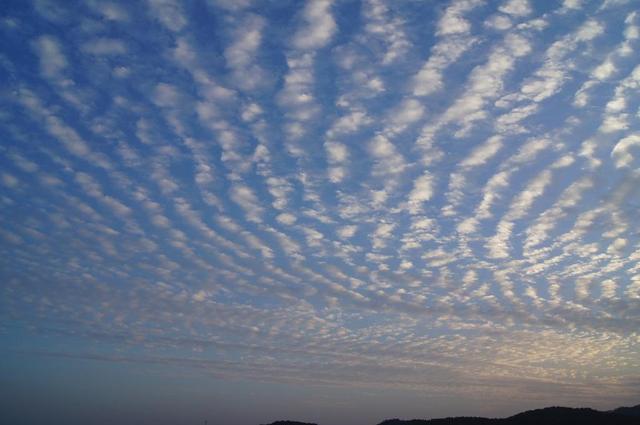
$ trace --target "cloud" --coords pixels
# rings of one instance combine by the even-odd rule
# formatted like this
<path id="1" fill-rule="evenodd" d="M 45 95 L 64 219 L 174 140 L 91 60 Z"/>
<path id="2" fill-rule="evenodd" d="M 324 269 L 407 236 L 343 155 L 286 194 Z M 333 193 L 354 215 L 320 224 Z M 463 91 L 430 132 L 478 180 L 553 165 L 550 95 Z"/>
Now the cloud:
<path id="1" fill-rule="evenodd" d="M 568 9 L 578 9 L 582 7 L 582 0 L 564 0 L 563 3 L 562 7 Z"/>
<path id="2" fill-rule="evenodd" d="M 419 120 L 425 114 L 425 109 L 422 103 L 416 99 L 409 98 L 402 101 L 391 115 L 390 119 L 394 126 L 396 126 L 393 131 L 402 131 L 407 126 Z"/>
<path id="3" fill-rule="evenodd" d="M 327 158 L 330 165 L 328 173 L 330 181 L 334 183 L 338 183 L 346 177 L 347 173 L 346 165 L 349 163 L 349 153 L 346 145 L 338 142 L 324 142 L 325 150 L 327 154 Z"/>
<path id="4" fill-rule="evenodd" d="M 358 226 L 354 225 L 347 225 L 338 229 L 337 233 L 342 239 L 346 239 L 350 238 L 354 236 L 358 228 Z"/>
<path id="5" fill-rule="evenodd" d="M 320 109 L 315 100 L 313 89 L 315 78 L 313 67 L 313 56 L 309 54 L 304 54 L 300 56 L 293 55 L 287 59 L 289 71 L 285 77 L 284 86 L 278 94 L 278 103 L 286 110 L 289 120 L 284 126 L 284 130 L 288 138 L 295 141 L 301 139 L 305 134 L 307 130 L 305 123 L 310 121 L 319 114 Z M 295 156 L 303 155 L 303 151 L 294 145 L 290 145 L 291 153 Z"/>
<path id="6" fill-rule="evenodd" d="M 408 202 L 409 206 L 409 210 L 411 214 L 418 214 L 421 210 L 422 203 L 429 200 L 433 195 L 434 191 L 433 184 L 433 177 L 430 172 L 426 172 L 414 181 L 413 189 L 409 194 L 409 198 Z"/>
<path id="7" fill-rule="evenodd" d="M 379 0 L 368 0 L 363 5 L 363 12 L 368 21 L 365 26 L 366 31 L 370 37 L 379 37 L 387 46 L 386 50 L 382 58 L 382 64 L 387 65 L 397 60 L 405 55 L 411 46 L 407 36 L 403 28 L 404 21 L 397 17 L 392 16 L 391 12 L 385 3 Z"/>
<path id="8" fill-rule="evenodd" d="M 593 187 L 594 183 L 590 178 L 584 177 L 573 183 L 564 190 L 553 206 L 542 213 L 526 231 L 527 237 L 524 246 L 526 251 L 537 246 L 546 240 L 550 235 L 550 231 L 556 227 L 561 219 L 567 216 L 570 211 L 578 205 L 587 190 Z"/>
<path id="9" fill-rule="evenodd" d="M 293 44 L 296 48 L 305 50 L 312 49 L 317 49 L 325 46 L 331 40 L 337 29 L 337 27 L 330 11 L 332 2 L 328 0 L 309 0 L 306 4 L 302 13 L 303 19 L 306 25 L 300 28 L 296 33 L 293 39 Z"/>
<path id="10" fill-rule="evenodd" d="M 631 154 L 632 147 L 636 147 L 640 148 L 640 135 L 636 134 L 632 134 L 619 140 L 611 152 L 611 157 L 614 159 L 616 168 L 630 167 L 636 158 Z"/>
<path id="11" fill-rule="evenodd" d="M 113 21 L 122 22 L 128 22 L 130 18 L 129 14 L 126 9 L 116 3 L 100 1 L 94 1 L 92 0 L 87 2 L 90 7 L 102 15 L 105 19 Z"/>
<path id="12" fill-rule="evenodd" d="M 475 148 L 468 157 L 463 160 L 460 164 L 461 167 L 469 169 L 467 168 L 477 167 L 483 165 L 497 154 L 503 146 L 503 139 L 499 136 L 494 136 L 490 138 L 483 144 Z"/>
<path id="13" fill-rule="evenodd" d="M 379 224 L 373 233 L 372 238 L 372 244 L 374 249 L 383 248 L 386 244 L 385 240 L 391 236 L 393 230 L 395 229 L 396 225 L 392 223 L 383 223 Z"/>
<path id="14" fill-rule="evenodd" d="M 236 11 L 245 9 L 251 6 L 254 0 L 207 0 L 211 5 L 218 7 L 231 11 Z"/>
<path id="15" fill-rule="evenodd" d="M 277 221 L 283 224 L 287 225 L 291 225 L 295 223 L 297 219 L 296 218 L 293 214 L 287 213 L 281 213 L 276 217 Z"/>
<path id="16" fill-rule="evenodd" d="M 62 51 L 62 48 L 57 38 L 46 35 L 40 37 L 33 41 L 32 45 L 39 58 L 40 64 L 40 69 L 43 75 L 48 78 L 55 78 L 60 76 L 60 73 L 68 67 L 68 63 L 66 58 Z"/>
<path id="17" fill-rule="evenodd" d="M 509 34 L 504 38 L 504 43 L 493 49 L 485 64 L 475 67 L 470 74 L 465 93 L 454 102 L 447 110 L 438 124 L 441 126 L 448 123 L 455 122 L 460 123 L 462 127 L 456 135 L 462 136 L 469 131 L 474 122 L 486 118 L 487 113 L 483 108 L 490 99 L 499 97 L 503 89 L 503 80 L 508 72 L 514 68 L 516 59 L 524 56 L 530 52 L 531 48 L 530 42 L 523 36 L 516 34 Z"/>
<path id="18" fill-rule="evenodd" d="M 433 47 L 430 57 L 423 65 L 419 72 L 413 77 L 414 85 L 413 92 L 414 96 L 425 96 L 442 90 L 444 86 L 443 80 L 444 70 L 458 60 L 468 50 L 473 46 L 475 40 L 466 38 L 454 38 L 441 41 Z"/>
<path id="19" fill-rule="evenodd" d="M 603 80 L 608 78 L 616 72 L 616 68 L 614 64 L 609 60 L 607 60 L 601 64 L 593 70 L 592 75 L 595 79 Z"/>
<path id="20" fill-rule="evenodd" d="M 3 172 L 1 178 L 2 183 L 5 187 L 10 188 L 14 188 L 18 187 L 19 183 L 19 181 L 16 177 L 11 174 Z"/>
<path id="21" fill-rule="evenodd" d="M 604 32 L 604 26 L 599 22 L 595 20 L 591 19 L 583 24 L 578 30 L 575 36 L 576 41 L 588 41 L 592 40 L 600 35 Z"/>
<path id="22" fill-rule="evenodd" d="M 122 41 L 114 39 L 102 38 L 89 41 L 82 44 L 81 48 L 84 53 L 95 55 L 102 56 L 119 55 L 127 53 L 127 47 Z"/>
<path id="23" fill-rule="evenodd" d="M 354 109 L 336 119 L 327 135 L 331 138 L 338 136 L 357 132 L 362 128 L 368 126 L 373 123 L 373 119 L 367 115 L 366 111 Z"/>
<path id="24" fill-rule="evenodd" d="M 542 195 L 551 182 L 552 174 L 550 170 L 545 170 L 530 181 L 525 190 L 520 193 L 512 203 L 505 218 L 509 220 L 519 219 L 526 215 L 533 202 Z"/>
<path id="25" fill-rule="evenodd" d="M 634 220 L 638 195 L 640 139 L 637 133 L 640 68 L 633 61 L 640 33 L 632 3 L 609 2 L 605 8 L 567 0 L 546 8 L 533 1 L 452 0 L 431 9 L 418 2 L 266 2 L 211 0 L 206 2 L 148 1 L 148 13 L 121 3 L 86 0 L 75 13 L 65 5 L 40 0 L 23 9 L 9 3 L 3 26 L 17 47 L 4 52 L 0 62 L 10 82 L 3 113 L 0 242 L 13 267 L 3 267 L 2 297 L 12 316 L 34 332 L 23 341 L 72 335 L 80 350 L 99 339 L 97 353 L 67 352 L 68 357 L 144 365 L 163 365 L 167 372 L 200 370 L 222 379 L 305 385 L 309 382 L 349 389 L 385 388 L 385 395 L 414 389 L 437 398 L 477 402 L 488 394 L 497 399 L 582 403 L 590 398 L 612 403 L 633 393 L 633 384 L 615 381 L 637 363 L 640 290 L 640 254 Z M 134 347 L 139 357 L 112 355 L 121 346 Z M 28 21 L 29 35 L 21 47 L 21 29 Z M 607 387 L 606 401 L 595 390 Z"/>
<path id="26" fill-rule="evenodd" d="M 529 77 L 521 87 L 521 92 L 522 96 L 536 102 L 540 102 L 550 97 L 559 91 L 566 80 L 566 67 L 565 58 L 577 48 L 580 42 L 585 42 L 590 41 L 602 34 L 604 29 L 602 25 L 595 20 L 591 19 L 581 25 L 574 33 L 566 35 L 560 40 L 555 42 L 548 48 L 545 56 L 547 59 L 541 67 L 535 72 L 533 77 Z"/>
<path id="27" fill-rule="evenodd" d="M 266 23 L 263 17 L 252 14 L 248 14 L 242 21 L 234 31 L 234 40 L 225 50 L 224 55 L 227 62 L 228 66 L 232 68 L 237 82 L 241 88 L 250 90 L 262 84 L 267 80 L 263 70 L 256 64 L 255 58 L 262 41 L 262 36 Z"/>
<path id="28" fill-rule="evenodd" d="M 368 150 L 372 157 L 377 161 L 374 170 L 374 174 L 379 175 L 390 175 L 400 173 L 405 169 L 405 161 L 401 154 L 397 152 L 396 148 L 384 135 L 378 135 L 369 141 L 368 146 Z"/>
<path id="29" fill-rule="evenodd" d="M 500 11 L 506 14 L 518 17 L 528 16 L 532 11 L 528 0 L 508 0 L 501 6 L 499 8 Z"/>
<path id="30" fill-rule="evenodd" d="M 70 19 L 70 14 L 68 10 L 64 7 L 62 7 L 57 3 L 50 0 L 34 0 L 34 9 L 39 15 L 52 22 L 58 23 L 58 24 L 66 22 Z"/>
<path id="31" fill-rule="evenodd" d="M 437 35 L 446 35 L 468 33 L 471 28 L 471 23 L 463 17 L 463 13 L 468 11 L 482 4 L 481 0 L 475 1 L 462 0 L 453 2 L 444 12 L 438 23 Z"/>
<path id="32" fill-rule="evenodd" d="M 174 0 L 147 0 L 149 5 L 149 10 L 162 25 L 170 31 L 175 33 L 179 32 L 187 25 L 187 21 L 180 3 Z"/>
<path id="33" fill-rule="evenodd" d="M 232 186 L 230 190 L 230 198 L 244 210 L 249 221 L 258 222 L 262 222 L 261 216 L 264 210 L 261 205 L 257 197 L 251 188 L 243 184 L 239 183 Z"/>
<path id="34" fill-rule="evenodd" d="M 485 21 L 484 25 L 488 27 L 499 31 L 503 31 L 508 29 L 512 27 L 512 23 L 511 19 L 507 16 L 503 15 L 494 15 Z"/>

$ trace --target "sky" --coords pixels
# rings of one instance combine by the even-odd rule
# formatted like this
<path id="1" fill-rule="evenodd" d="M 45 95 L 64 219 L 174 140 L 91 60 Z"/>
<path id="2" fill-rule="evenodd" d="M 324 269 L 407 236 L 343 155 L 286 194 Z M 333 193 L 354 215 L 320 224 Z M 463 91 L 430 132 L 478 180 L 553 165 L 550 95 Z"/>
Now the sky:
<path id="1" fill-rule="evenodd" d="M 637 1 L 417 0 L 274 0 L 104 1 L 3 0 L 0 11 L 0 407 L 12 424 L 193 424 L 256 425 L 286 418 L 330 425 L 373 425 L 387 418 L 425 418 L 455 415 L 501 416 L 550 405 L 583 406 L 605 409 L 640 403 L 640 14 Z"/>

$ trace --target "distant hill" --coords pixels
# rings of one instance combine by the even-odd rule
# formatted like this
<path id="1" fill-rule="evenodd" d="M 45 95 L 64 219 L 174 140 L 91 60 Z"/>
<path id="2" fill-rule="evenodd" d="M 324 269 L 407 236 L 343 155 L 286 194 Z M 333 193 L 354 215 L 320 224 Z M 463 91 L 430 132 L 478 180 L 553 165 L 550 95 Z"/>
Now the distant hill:
<path id="1" fill-rule="evenodd" d="M 426 420 L 421 420 L 417 419 L 411 420 L 404 420 L 394 419 L 386 420 L 378 425 L 450 425 L 448 424 L 457 425 L 492 425 L 501 419 L 492 419 L 477 417 L 455 417 L 453 418 L 446 418 Z"/>
<path id="2" fill-rule="evenodd" d="M 633 407 L 625 407 L 606 412 L 585 408 L 552 407 L 528 411 L 506 418 L 493 419 L 473 417 L 460 417 L 425 420 L 406 420 L 392 419 L 384 421 L 378 425 L 566 425 L 570 424 L 591 425 L 638 425 L 638 416 L 640 416 L 640 405 Z"/>
<path id="3" fill-rule="evenodd" d="M 640 405 L 630 407 L 622 407 L 605 412 L 587 408 L 550 407 L 523 412 L 506 418 L 456 417 L 426 420 L 422 419 L 405 420 L 397 419 L 390 419 L 383 421 L 378 425 L 570 425 L 574 424 L 583 425 L 640 425 Z M 278 421 L 268 425 L 317 425 L 315 424 L 291 421 Z"/>
<path id="4" fill-rule="evenodd" d="M 267 425 L 318 425 L 314 423 L 308 423 L 293 421 L 277 421 Z"/>
<path id="5" fill-rule="evenodd" d="M 609 412 L 612 413 L 626 416 L 639 417 L 640 417 L 640 405 L 635 405 L 637 406 L 629 407 L 620 407 Z"/>

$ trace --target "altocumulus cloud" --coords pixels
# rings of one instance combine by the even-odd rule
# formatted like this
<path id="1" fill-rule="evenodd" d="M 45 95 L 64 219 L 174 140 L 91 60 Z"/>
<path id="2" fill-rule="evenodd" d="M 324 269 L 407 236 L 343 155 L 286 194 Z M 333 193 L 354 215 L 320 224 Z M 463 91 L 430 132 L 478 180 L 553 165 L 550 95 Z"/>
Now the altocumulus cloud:
<path id="1" fill-rule="evenodd" d="M 75 345 L 50 351 L 59 357 L 200 370 L 215 379 L 367 389 L 380 388 L 468 400 L 505 397 L 551 403 L 625 402 L 636 394 L 640 370 L 640 237 L 637 218 L 640 151 L 640 46 L 639 18 L 634 2 L 562 2 L 453 0 L 445 2 L 328 1 L 287 2 L 149 0 L 145 3 L 77 1 L 63 2 L 11 2 L 3 8 L 0 66 L 6 82 L 0 115 L 0 318 L 34 348 L 42 336 L 74 335 Z"/>

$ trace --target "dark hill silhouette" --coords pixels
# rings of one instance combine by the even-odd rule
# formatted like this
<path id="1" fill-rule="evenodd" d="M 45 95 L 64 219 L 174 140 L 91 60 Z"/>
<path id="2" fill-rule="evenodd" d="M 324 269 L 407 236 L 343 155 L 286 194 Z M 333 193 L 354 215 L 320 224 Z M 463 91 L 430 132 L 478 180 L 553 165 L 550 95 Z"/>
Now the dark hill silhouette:
<path id="1" fill-rule="evenodd" d="M 390 419 L 383 421 L 378 425 L 574 425 L 640 425 L 640 404 L 632 407 L 622 407 L 609 411 L 601 411 L 585 408 L 551 407 L 527 411 L 505 418 L 459 417 L 453 417 L 427 420 L 421 419 L 406 420 L 396 419 Z M 317 425 L 315 424 L 291 421 L 278 421 L 268 425 Z"/>
<path id="2" fill-rule="evenodd" d="M 277 421 L 267 425 L 318 425 L 314 423 L 308 423 L 292 421 Z"/>
<path id="3" fill-rule="evenodd" d="M 426 420 L 421 420 L 417 419 L 411 420 L 404 420 L 394 419 L 386 420 L 378 425 L 450 425 L 492 425 L 500 419 L 491 419 L 479 417 L 454 417 L 452 418 L 445 418 Z"/>
<path id="4" fill-rule="evenodd" d="M 475 417 L 459 417 L 425 420 L 406 420 L 392 419 L 384 421 L 378 425 L 567 425 L 571 424 L 588 425 L 638 425 L 638 415 L 640 406 L 626 408 L 621 408 L 606 412 L 585 408 L 551 407 L 523 412 L 507 418 L 492 419 Z"/>
<path id="5" fill-rule="evenodd" d="M 637 406 L 627 407 L 620 407 L 609 412 L 616 414 L 625 416 L 640 417 L 640 405 L 635 405 Z"/>
<path id="6" fill-rule="evenodd" d="M 553 407 L 542 409 L 524 412 L 505 419 L 503 423 L 506 425 L 533 425 L 537 424 L 554 425 L 574 424 L 589 425 L 623 425 L 636 423 L 638 421 L 630 417 L 607 412 L 601 412 L 596 410 L 584 408 L 579 409 L 559 407 Z"/>

